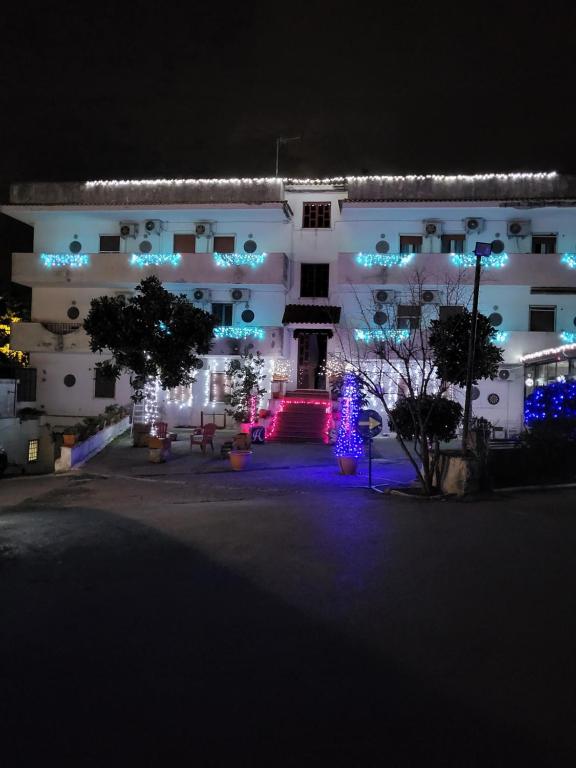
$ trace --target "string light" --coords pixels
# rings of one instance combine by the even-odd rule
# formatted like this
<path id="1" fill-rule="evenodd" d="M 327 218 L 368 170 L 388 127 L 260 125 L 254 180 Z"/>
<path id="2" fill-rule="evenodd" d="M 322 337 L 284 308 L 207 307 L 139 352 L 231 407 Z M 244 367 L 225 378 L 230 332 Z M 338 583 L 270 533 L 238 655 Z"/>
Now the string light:
<path id="1" fill-rule="evenodd" d="M 485 269 L 497 268 L 498 269 L 502 268 L 508 263 L 508 257 L 507 253 L 495 254 L 494 253 L 487 257 L 483 257 L 481 260 L 482 267 Z M 450 256 L 452 263 L 456 266 L 463 268 L 475 267 L 477 258 L 475 254 L 462 254 L 452 253 Z"/>
<path id="2" fill-rule="evenodd" d="M 537 389 L 526 398 L 524 412 L 525 423 L 529 426 L 540 421 L 562 418 L 576 419 L 576 381 L 556 381 Z"/>
<path id="3" fill-rule="evenodd" d="M 226 268 L 236 266 L 249 266 L 252 268 L 256 268 L 264 263 L 267 253 L 236 253 L 224 254 L 215 252 L 213 255 L 214 260 L 217 266 L 221 268 Z"/>
<path id="4" fill-rule="evenodd" d="M 244 339 L 252 337 L 261 340 L 265 339 L 265 332 L 263 328 L 257 327 L 225 326 L 216 326 L 213 331 L 215 338 L 221 338 Z"/>
<path id="5" fill-rule="evenodd" d="M 502 344 L 506 342 L 508 338 L 509 334 L 508 332 L 504 331 L 497 331 L 494 336 L 493 338 L 495 343 L 498 344 Z"/>
<path id="6" fill-rule="evenodd" d="M 560 262 L 565 264 L 572 269 L 576 269 L 576 254 L 570 253 L 565 253 Z"/>
<path id="7" fill-rule="evenodd" d="M 363 442 L 357 427 L 360 408 L 360 388 L 358 379 L 353 373 L 347 373 L 344 377 L 341 393 L 341 414 L 334 454 L 338 457 L 347 457 L 360 458 L 363 453 Z"/>
<path id="8" fill-rule="evenodd" d="M 323 439 L 326 444 L 329 438 L 329 433 L 331 418 L 331 404 L 324 400 L 317 400 L 305 398 L 290 398 L 288 399 L 280 399 L 278 407 L 275 413 L 270 426 L 266 434 L 266 439 L 269 440 L 273 438 L 277 430 L 279 416 L 284 410 L 287 404 L 322 406 L 326 413 L 323 429 Z"/>
<path id="9" fill-rule="evenodd" d="M 148 379 L 144 386 L 144 419 L 145 423 L 150 424 L 150 436 L 156 436 L 157 432 L 157 423 L 159 419 L 158 391 L 159 387 L 157 379 Z"/>
<path id="10" fill-rule="evenodd" d="M 395 266 L 404 267 L 410 262 L 413 257 L 413 254 L 381 254 L 363 253 L 361 252 L 356 255 L 356 262 L 360 265 L 367 268 L 378 267 L 391 267 Z"/>
<path id="11" fill-rule="evenodd" d="M 356 341 L 361 341 L 367 343 L 375 341 L 386 341 L 398 344 L 407 340 L 410 336 L 410 331 L 406 329 L 365 329 L 354 329 L 354 337 Z"/>
<path id="12" fill-rule="evenodd" d="M 576 333 L 572 332 L 567 332 L 565 331 L 561 333 L 560 337 L 564 342 L 571 343 L 575 343 L 576 341 Z"/>
<path id="13" fill-rule="evenodd" d="M 568 355 L 565 353 L 576 351 L 576 343 L 569 343 L 556 347 L 546 349 L 520 356 L 520 361 L 524 363 L 538 360 L 550 357 L 555 357 L 561 355 Z"/>
<path id="14" fill-rule="evenodd" d="M 166 402 L 170 405 L 176 405 L 180 410 L 186 407 L 191 407 L 193 403 L 193 390 L 192 386 L 179 386 L 168 390 Z"/>
<path id="15" fill-rule="evenodd" d="M 70 253 L 62 254 L 41 253 L 40 259 L 44 267 L 49 269 L 56 268 L 64 268 L 77 269 L 85 267 L 89 265 L 89 258 L 88 254 L 74 254 Z"/>
<path id="16" fill-rule="evenodd" d="M 284 358 L 276 358 L 273 362 L 273 372 L 272 376 L 274 380 L 287 380 L 290 378 L 292 370 L 292 366 L 290 361 Z"/>
<path id="17" fill-rule="evenodd" d="M 163 254 L 153 253 L 148 253 L 146 254 L 132 254 L 130 260 L 130 265 L 140 268 L 152 266 L 159 266 L 168 265 L 175 267 L 179 265 L 182 258 L 180 253 L 167 253 Z"/>

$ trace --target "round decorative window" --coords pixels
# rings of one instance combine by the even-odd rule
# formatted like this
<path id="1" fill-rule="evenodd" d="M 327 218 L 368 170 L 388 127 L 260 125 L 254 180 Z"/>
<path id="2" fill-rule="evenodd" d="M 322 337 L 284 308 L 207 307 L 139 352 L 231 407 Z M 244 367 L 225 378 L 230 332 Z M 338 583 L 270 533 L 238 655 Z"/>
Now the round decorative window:
<path id="1" fill-rule="evenodd" d="M 76 382 L 76 378 L 75 376 L 71 374 L 67 374 L 64 378 L 64 383 L 66 387 L 70 387 L 74 386 Z"/>
<path id="2" fill-rule="evenodd" d="M 248 253 L 254 253 L 257 249 L 257 245 L 256 241 L 250 239 L 246 241 L 245 242 L 243 246 L 245 252 Z"/>
<path id="3" fill-rule="evenodd" d="M 79 310 L 76 306 L 71 306 L 67 311 L 67 315 L 69 319 L 74 320 L 78 318 L 80 313 Z"/>
<path id="4" fill-rule="evenodd" d="M 388 320 L 388 316 L 385 312 L 381 311 L 376 311 L 373 317 L 373 319 L 375 324 L 380 326 L 385 324 Z"/>
<path id="5" fill-rule="evenodd" d="M 501 314 L 497 312 L 494 312 L 489 315 L 488 319 L 489 319 L 490 324 L 496 327 L 501 325 L 503 318 Z"/>
<path id="6" fill-rule="evenodd" d="M 389 252 L 390 247 L 389 243 L 385 240 L 381 240 L 376 243 L 375 249 L 377 253 L 381 254 L 385 254 Z"/>
<path id="7" fill-rule="evenodd" d="M 253 311 L 249 309 L 246 309 L 242 312 L 241 317 L 242 321 L 247 323 L 251 323 L 254 319 L 255 315 Z"/>
<path id="8" fill-rule="evenodd" d="M 478 387 L 474 386 L 473 385 L 471 392 L 471 399 L 473 400 L 477 400 L 480 396 L 480 391 Z"/>
<path id="9" fill-rule="evenodd" d="M 150 253 L 152 249 L 152 243 L 148 240 L 142 240 L 139 245 L 139 249 L 141 253 Z"/>
<path id="10" fill-rule="evenodd" d="M 500 399 L 499 395 L 495 393 L 491 393 L 488 397 L 487 399 L 489 404 L 492 405 L 496 405 L 499 403 Z"/>
<path id="11" fill-rule="evenodd" d="M 82 246 L 81 242 L 77 240 L 73 240 L 69 245 L 70 252 L 74 254 L 78 254 L 82 250 Z"/>
<path id="12" fill-rule="evenodd" d="M 496 254 L 499 254 L 503 252 L 505 247 L 503 241 L 498 239 L 494 239 L 491 244 L 492 252 Z"/>
<path id="13" fill-rule="evenodd" d="M 198 359 L 195 364 L 195 368 L 198 370 L 202 369 L 204 366 L 204 362 L 202 359 Z"/>

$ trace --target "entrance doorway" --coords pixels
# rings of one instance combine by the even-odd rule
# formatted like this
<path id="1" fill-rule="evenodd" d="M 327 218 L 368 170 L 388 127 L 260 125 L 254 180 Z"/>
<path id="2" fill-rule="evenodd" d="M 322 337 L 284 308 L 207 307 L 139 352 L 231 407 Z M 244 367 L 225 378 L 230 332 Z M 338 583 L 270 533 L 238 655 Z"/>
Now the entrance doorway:
<path id="1" fill-rule="evenodd" d="M 326 389 L 326 379 L 325 368 L 327 356 L 327 339 L 332 335 L 331 331 L 317 331 L 299 330 L 294 332 L 294 336 L 298 339 L 298 366 L 297 383 L 298 389 Z"/>

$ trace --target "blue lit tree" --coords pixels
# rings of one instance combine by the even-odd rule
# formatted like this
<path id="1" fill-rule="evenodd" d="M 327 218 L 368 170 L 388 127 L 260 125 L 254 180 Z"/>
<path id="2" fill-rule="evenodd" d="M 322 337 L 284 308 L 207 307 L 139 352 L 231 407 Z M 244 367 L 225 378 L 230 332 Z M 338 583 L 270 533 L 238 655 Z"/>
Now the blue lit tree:
<path id="1" fill-rule="evenodd" d="M 532 427 L 541 422 L 555 420 L 573 420 L 576 426 L 576 381 L 569 381 L 565 382 L 553 382 L 543 387 L 539 387 L 525 399 L 525 422 L 527 426 Z"/>
<path id="2" fill-rule="evenodd" d="M 351 372 L 344 375 L 341 392 L 341 404 L 340 419 L 335 447 L 335 456 L 342 457 L 361 458 L 363 451 L 363 442 L 358 429 L 358 419 L 361 403 L 360 383 L 358 377 Z"/>

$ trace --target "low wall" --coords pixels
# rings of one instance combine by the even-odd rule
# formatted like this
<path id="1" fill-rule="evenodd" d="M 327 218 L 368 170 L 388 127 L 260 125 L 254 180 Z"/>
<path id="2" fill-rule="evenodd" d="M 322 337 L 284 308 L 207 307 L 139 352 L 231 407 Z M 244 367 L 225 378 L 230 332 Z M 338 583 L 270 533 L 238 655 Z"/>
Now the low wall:
<path id="1" fill-rule="evenodd" d="M 86 440 L 71 447 L 62 446 L 60 458 L 55 461 L 55 472 L 61 472 L 69 470 L 89 459 L 101 451 L 110 442 L 129 428 L 130 424 L 130 419 L 128 416 L 120 421 L 103 429 Z"/>

